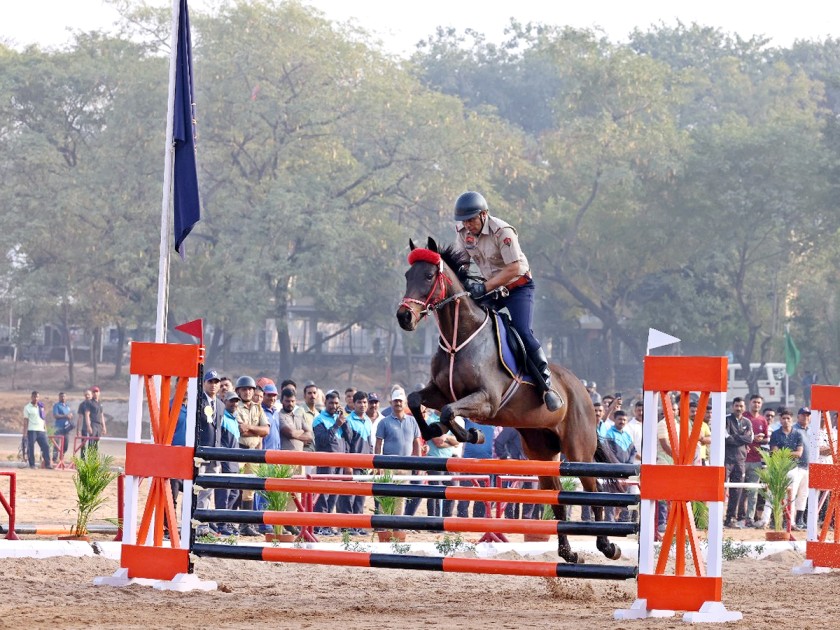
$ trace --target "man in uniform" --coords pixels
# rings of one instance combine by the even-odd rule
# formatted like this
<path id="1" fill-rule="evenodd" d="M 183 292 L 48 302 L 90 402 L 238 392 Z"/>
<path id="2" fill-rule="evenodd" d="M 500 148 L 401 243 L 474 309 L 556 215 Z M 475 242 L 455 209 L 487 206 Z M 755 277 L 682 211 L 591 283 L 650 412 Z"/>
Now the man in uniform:
<path id="1" fill-rule="evenodd" d="M 464 287 L 476 301 L 499 288 L 504 290 L 495 300 L 495 309 L 507 308 L 513 326 L 523 341 L 529 360 L 529 371 L 544 390 L 543 399 L 549 411 L 556 411 L 564 404 L 558 393 L 551 389 L 551 373 L 545 353 L 532 331 L 534 300 L 534 286 L 528 261 L 520 247 L 516 231 L 512 226 L 489 214 L 487 204 L 483 196 L 476 192 L 465 192 L 455 202 L 454 218 L 457 223 L 457 246 L 466 251 L 484 276 L 484 281 L 468 280 Z"/>
<path id="2" fill-rule="evenodd" d="M 304 386 L 304 404 L 298 406 L 311 426 L 315 418 L 319 415 L 320 411 L 317 406 L 318 394 L 318 387 L 314 382 L 308 381 Z"/>

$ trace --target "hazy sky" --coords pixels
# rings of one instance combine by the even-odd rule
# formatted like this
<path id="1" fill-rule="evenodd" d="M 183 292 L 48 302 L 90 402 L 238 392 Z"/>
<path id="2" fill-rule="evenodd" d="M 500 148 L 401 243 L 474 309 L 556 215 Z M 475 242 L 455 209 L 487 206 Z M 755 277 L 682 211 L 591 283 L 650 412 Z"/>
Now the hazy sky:
<path id="1" fill-rule="evenodd" d="M 670 26 L 679 21 L 717 27 L 748 37 L 759 34 L 770 36 L 776 45 L 788 46 L 796 39 L 819 39 L 840 34 L 840 4 L 810 0 L 780 4 L 750 0 L 571 0 L 517 0 L 513 2 L 460 0 L 422 0 L 415 2 L 400 0 L 309 0 L 305 3 L 318 7 L 328 18 L 339 21 L 354 19 L 357 24 L 379 35 L 389 50 L 402 53 L 411 50 L 416 42 L 433 33 L 436 26 L 453 26 L 460 30 L 470 28 L 486 34 L 491 40 L 498 41 L 511 16 L 522 22 L 530 21 L 579 27 L 600 27 L 614 41 L 624 40 L 634 27 L 646 28 L 661 21 Z M 87 30 L 107 27 L 116 20 L 116 11 L 102 0 L 0 0 L 3 5 L 0 22 L 0 40 L 17 45 L 35 42 L 51 46 L 68 41 L 68 28 Z M 190 7 L 197 9 L 214 6 L 219 0 L 190 0 Z M 150 5 L 169 6 L 168 0 L 146 0 Z"/>

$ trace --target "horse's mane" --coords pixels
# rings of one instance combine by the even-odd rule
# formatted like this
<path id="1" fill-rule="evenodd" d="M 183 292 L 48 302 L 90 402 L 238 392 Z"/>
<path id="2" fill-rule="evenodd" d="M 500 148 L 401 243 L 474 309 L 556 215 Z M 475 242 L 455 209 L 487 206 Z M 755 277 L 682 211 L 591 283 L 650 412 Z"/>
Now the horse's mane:
<path id="1" fill-rule="evenodd" d="M 462 249 L 458 248 L 453 244 L 448 244 L 440 249 L 439 253 L 442 259 L 458 277 L 462 284 L 468 277 L 468 272 L 470 264 L 470 258 L 468 253 Z"/>

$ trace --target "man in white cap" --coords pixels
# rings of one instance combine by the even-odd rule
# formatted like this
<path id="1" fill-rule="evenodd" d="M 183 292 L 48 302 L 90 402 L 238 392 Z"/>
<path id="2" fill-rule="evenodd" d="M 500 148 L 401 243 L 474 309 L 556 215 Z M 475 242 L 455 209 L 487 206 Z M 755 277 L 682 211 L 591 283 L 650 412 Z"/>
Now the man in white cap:
<path id="1" fill-rule="evenodd" d="M 415 419 L 406 412 L 407 402 L 405 391 L 401 388 L 395 388 L 391 395 L 391 414 L 383 418 L 379 423 L 376 430 L 375 454 L 407 456 L 421 456 L 421 444 L 420 431 Z M 397 513 L 402 514 L 404 501 L 401 497 L 397 502 Z M 407 474 L 409 471 L 394 471 L 395 474 Z"/>

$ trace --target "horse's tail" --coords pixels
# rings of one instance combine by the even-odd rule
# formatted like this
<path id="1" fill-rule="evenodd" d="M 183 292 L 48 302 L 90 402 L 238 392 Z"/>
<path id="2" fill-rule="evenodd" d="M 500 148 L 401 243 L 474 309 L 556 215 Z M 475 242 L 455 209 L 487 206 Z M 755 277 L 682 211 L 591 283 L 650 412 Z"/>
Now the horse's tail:
<path id="1" fill-rule="evenodd" d="M 594 461 L 598 463 L 609 463 L 616 464 L 621 463 L 610 448 L 605 447 L 601 438 L 598 435 L 596 450 L 594 456 Z M 599 491 L 619 493 L 624 492 L 617 479 L 613 478 L 597 479 Z"/>

